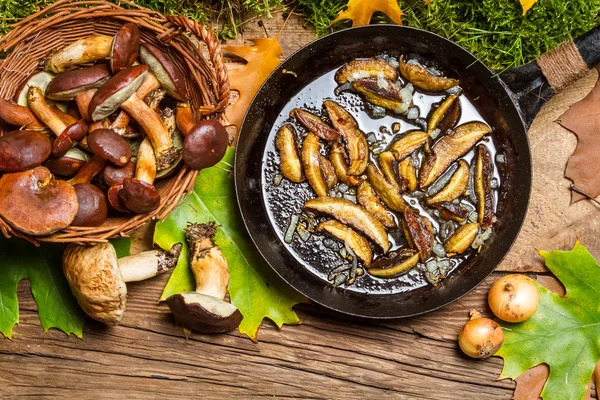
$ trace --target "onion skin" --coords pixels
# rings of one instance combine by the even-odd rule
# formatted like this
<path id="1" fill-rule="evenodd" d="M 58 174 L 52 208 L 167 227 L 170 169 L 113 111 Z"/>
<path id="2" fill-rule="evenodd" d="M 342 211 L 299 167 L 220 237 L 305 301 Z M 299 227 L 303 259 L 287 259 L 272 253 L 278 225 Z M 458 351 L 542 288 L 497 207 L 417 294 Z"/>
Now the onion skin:
<path id="1" fill-rule="evenodd" d="M 495 316 L 504 321 L 513 323 L 522 322 L 531 317 L 537 310 L 539 303 L 539 293 L 535 282 L 531 279 L 524 275 L 512 274 L 501 278 L 492 285 L 488 294 L 488 303 Z"/>
<path id="2" fill-rule="evenodd" d="M 493 320 L 486 318 L 481 318 L 480 313 L 476 311 L 471 311 L 471 320 L 466 323 L 459 335 L 458 340 L 459 346 L 464 353 L 471 358 L 484 359 L 493 355 L 499 350 L 503 343 L 504 339 L 504 335 L 500 326 Z"/>

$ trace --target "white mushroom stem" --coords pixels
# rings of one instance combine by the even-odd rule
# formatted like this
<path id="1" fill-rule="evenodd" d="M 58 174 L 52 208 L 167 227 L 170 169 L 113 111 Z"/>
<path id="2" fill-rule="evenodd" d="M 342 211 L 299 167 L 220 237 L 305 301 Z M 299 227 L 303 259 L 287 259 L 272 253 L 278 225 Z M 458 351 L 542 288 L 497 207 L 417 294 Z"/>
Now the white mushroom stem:
<path id="1" fill-rule="evenodd" d="M 173 268 L 176 264 L 182 247 L 181 243 L 176 243 L 169 251 L 159 250 L 153 250 L 144 252 L 134 255 L 125 257 L 118 259 L 118 263 L 125 282 L 136 282 L 152 278 L 165 272 Z"/>
<path id="2" fill-rule="evenodd" d="M 55 135 L 59 136 L 67 127 L 67 126 L 52 109 L 48 104 L 45 99 L 41 89 L 34 87 L 30 87 L 28 94 L 28 100 L 29 108 L 39 121 L 43 122 Z"/>
<path id="3" fill-rule="evenodd" d="M 105 35 L 94 35 L 78 40 L 72 43 L 61 50 L 53 54 L 46 63 L 45 70 L 56 73 L 63 72 L 69 68 L 69 67 L 108 58 L 110 55 L 113 37 Z"/>
<path id="4" fill-rule="evenodd" d="M 154 154 L 154 150 L 148 138 L 145 138 L 141 143 L 138 150 L 136 167 L 135 176 L 138 180 L 143 181 L 151 185 L 152 185 L 156 177 L 157 170 L 156 163 L 156 159 Z"/>
<path id="5" fill-rule="evenodd" d="M 84 91 L 80 93 L 75 96 L 75 100 L 80 114 L 83 119 L 88 122 L 92 122 L 91 118 L 90 118 L 88 110 L 90 102 L 93 96 L 97 90 L 96 88 L 92 88 Z"/>
<path id="6" fill-rule="evenodd" d="M 135 93 L 141 99 L 145 99 L 146 96 L 156 89 L 160 88 L 160 83 L 152 72 L 148 72 L 142 84 Z M 126 112 L 122 110 L 117 116 L 117 118 L 112 122 L 111 128 L 116 132 L 122 136 L 131 119 L 131 118 Z"/>

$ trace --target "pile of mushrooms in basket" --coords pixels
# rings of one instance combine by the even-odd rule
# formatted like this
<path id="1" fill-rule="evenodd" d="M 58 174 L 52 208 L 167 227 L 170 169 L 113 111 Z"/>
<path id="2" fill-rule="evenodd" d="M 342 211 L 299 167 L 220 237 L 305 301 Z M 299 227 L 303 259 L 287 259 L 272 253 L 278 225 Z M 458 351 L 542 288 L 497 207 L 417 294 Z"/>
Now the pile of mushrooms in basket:
<path id="1" fill-rule="evenodd" d="M 167 53 L 148 43 L 141 43 L 138 26 L 127 22 L 114 36 L 98 35 L 80 39 L 52 53 L 43 63 L 43 70 L 31 76 L 23 86 L 16 102 L 0 99 L 0 118 L 15 129 L 0 137 L 0 217 L 14 229 L 32 236 L 50 235 L 69 226 L 90 227 L 102 225 L 109 215 L 145 214 L 156 210 L 160 204 L 160 195 L 153 182 L 178 172 L 183 163 L 196 170 L 213 166 L 222 158 L 228 145 L 228 135 L 221 123 L 208 119 L 194 124 L 190 107 L 185 101 L 184 78 L 181 71 Z M 117 324 L 122 318 L 126 300 L 125 282 L 150 278 L 176 265 L 182 245 L 176 245 L 169 251 L 156 250 L 118 260 L 111 244 L 101 243 L 91 246 L 69 244 L 63 260 L 64 272 L 80 305 L 91 317 L 108 324 Z M 177 296 L 169 301 L 180 320 L 193 329 L 208 331 L 224 331 L 236 326 L 241 318 L 236 308 L 223 300 L 229 277 L 226 262 L 213 242 L 214 225 L 192 225 L 187 232 L 192 247 L 193 264 L 210 263 L 210 267 L 194 269 L 199 287 L 197 292 Z"/>

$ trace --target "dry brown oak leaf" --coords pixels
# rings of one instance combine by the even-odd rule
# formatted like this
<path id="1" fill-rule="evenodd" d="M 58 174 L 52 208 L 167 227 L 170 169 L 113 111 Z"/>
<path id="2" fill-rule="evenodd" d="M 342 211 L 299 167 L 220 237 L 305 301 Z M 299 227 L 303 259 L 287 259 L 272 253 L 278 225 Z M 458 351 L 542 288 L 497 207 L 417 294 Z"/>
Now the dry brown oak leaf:
<path id="1" fill-rule="evenodd" d="M 557 120 L 561 125 L 575 134 L 578 139 L 577 147 L 568 160 L 564 176 L 572 181 L 574 185 L 591 196 L 596 197 L 600 195 L 600 80 L 590 93 L 580 101 L 576 103 Z M 584 198 L 579 194 L 572 191 L 571 204 Z"/>
<path id="2" fill-rule="evenodd" d="M 231 89 L 239 92 L 239 98 L 233 105 L 227 114 L 229 121 L 239 129 L 245 114 L 254 96 L 262 84 L 270 74 L 281 63 L 279 58 L 283 53 L 281 47 L 277 39 L 261 38 L 249 39 L 255 44 L 252 46 L 245 46 L 227 45 L 222 47 L 224 51 L 244 59 L 247 63 L 242 67 L 234 69 L 228 71 Z"/>

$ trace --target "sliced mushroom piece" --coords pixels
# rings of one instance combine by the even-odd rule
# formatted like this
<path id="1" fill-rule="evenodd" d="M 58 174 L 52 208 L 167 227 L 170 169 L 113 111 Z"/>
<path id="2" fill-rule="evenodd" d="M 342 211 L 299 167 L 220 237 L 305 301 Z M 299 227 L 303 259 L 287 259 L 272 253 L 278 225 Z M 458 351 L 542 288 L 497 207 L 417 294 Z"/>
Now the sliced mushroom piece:
<path id="1" fill-rule="evenodd" d="M 311 132 L 307 134 L 302 145 L 301 154 L 301 160 L 305 175 L 310 185 L 319 197 L 326 197 L 328 194 L 327 186 L 321 173 L 320 164 L 320 141 L 319 137 Z"/>
<path id="2" fill-rule="evenodd" d="M 368 182 L 364 181 L 357 187 L 357 201 L 362 206 L 377 219 L 387 228 L 392 228 L 396 227 L 396 223 L 391 213 L 386 209 L 377 196 L 372 187 Z"/>
<path id="3" fill-rule="evenodd" d="M 455 204 L 450 202 L 441 202 L 434 205 L 434 206 L 440 213 L 442 219 L 455 221 L 460 223 L 464 223 L 468 217 L 469 211 L 468 209 L 459 204 Z"/>
<path id="4" fill-rule="evenodd" d="M 367 166 L 369 158 L 369 149 L 368 144 L 364 135 L 359 129 L 356 121 L 352 115 L 337 103 L 326 99 L 323 103 L 334 127 L 337 129 L 346 142 L 346 147 L 350 163 L 348 170 L 348 175 L 355 176 L 362 174 L 365 170 Z"/>
<path id="5" fill-rule="evenodd" d="M 238 327 L 243 317 L 237 307 L 225 301 L 229 279 L 229 272 L 227 262 L 219 247 L 212 241 L 216 232 L 216 226 L 213 221 L 206 224 L 189 224 L 186 230 L 186 236 L 190 249 L 190 264 L 196 283 L 196 291 L 174 295 L 168 298 L 166 302 L 178 321 L 186 327 L 195 331 L 206 333 L 220 333 L 229 331 Z"/>
<path id="6" fill-rule="evenodd" d="M 75 176 L 77 173 L 90 158 L 86 152 L 74 147 L 69 150 L 63 157 L 49 159 L 42 165 L 49 169 L 53 174 L 69 178 Z"/>
<path id="7" fill-rule="evenodd" d="M 371 263 L 373 256 L 373 254 L 370 246 L 367 240 L 351 228 L 335 220 L 327 220 L 320 223 L 316 228 L 316 232 L 325 232 L 338 239 L 350 248 L 363 263 L 367 268 Z"/>
<path id="8" fill-rule="evenodd" d="M 111 43 L 110 66 L 113 73 L 115 73 L 132 66 L 137 59 L 140 47 L 140 34 L 138 26 L 134 23 L 129 22 L 123 25 L 115 35 Z"/>
<path id="9" fill-rule="evenodd" d="M 418 264 L 419 258 L 419 253 L 411 249 L 402 249 L 398 254 L 393 257 L 379 257 L 367 270 L 371 275 L 382 278 L 390 278 L 406 272 L 413 268 Z"/>
<path id="10" fill-rule="evenodd" d="M 329 159 L 336 173 L 338 179 L 344 183 L 351 186 L 357 186 L 360 182 L 358 178 L 354 176 L 348 175 L 348 165 L 345 158 L 345 151 L 343 147 L 338 141 L 332 142 L 329 154 Z"/>
<path id="11" fill-rule="evenodd" d="M 403 215 L 402 225 L 405 236 L 410 246 L 418 251 L 421 262 L 425 262 L 432 252 L 435 239 L 431 222 L 426 218 L 413 211 L 406 211 Z"/>
<path id="12" fill-rule="evenodd" d="M 295 135 L 293 126 L 289 124 L 284 124 L 278 131 L 275 140 L 275 145 L 280 157 L 280 169 L 284 177 L 292 182 L 299 183 L 305 180 L 303 172 L 302 166 L 295 142 Z"/>
<path id="13" fill-rule="evenodd" d="M 384 176 L 388 182 L 399 189 L 400 187 L 397 180 L 395 171 L 394 166 L 395 158 L 392 152 L 386 151 L 379 154 L 379 167 Z"/>
<path id="14" fill-rule="evenodd" d="M 494 195 L 491 187 L 491 183 L 493 172 L 493 168 L 489 151 L 485 145 L 481 144 L 477 146 L 477 151 L 474 174 L 474 189 L 477 200 L 478 221 L 482 229 L 485 230 L 492 226 L 494 218 Z"/>
<path id="15" fill-rule="evenodd" d="M 49 157 L 51 149 L 51 144 L 46 134 L 39 131 L 25 130 L 19 130 L 6 133 L 0 137 L 0 171 L 9 172 L 14 172 L 23 171 L 40 165 Z"/>
<path id="16" fill-rule="evenodd" d="M 28 92 L 30 87 L 39 87 L 45 95 L 48 86 L 54 78 L 56 76 L 54 74 L 44 71 L 40 71 L 30 76 L 24 83 L 18 91 L 14 99 L 19 106 L 28 107 Z"/>
<path id="17" fill-rule="evenodd" d="M 417 180 L 416 169 L 411 158 L 408 157 L 398 163 L 398 172 L 400 177 L 401 185 L 401 190 L 406 191 L 413 192 L 417 190 L 418 184 Z"/>
<path id="18" fill-rule="evenodd" d="M 136 94 L 140 99 L 144 99 L 151 93 L 156 90 L 160 88 L 160 83 L 156 77 L 153 73 L 149 71 L 146 76 L 140 87 L 137 89 Z M 112 129 L 120 135 L 124 136 L 129 125 L 131 119 L 129 115 L 125 111 L 121 110 L 115 119 L 112 123 L 110 127 Z"/>
<path id="19" fill-rule="evenodd" d="M 146 65 L 138 65 L 118 72 L 96 92 L 90 103 L 88 111 L 93 121 L 98 121 L 110 115 L 120 107 L 130 115 L 140 126 L 152 143 L 156 157 L 158 170 L 168 168 L 177 157 L 177 152 L 173 145 L 171 136 L 159 115 L 154 111 L 141 99 L 137 96 L 136 92 L 148 74 Z"/>
<path id="20" fill-rule="evenodd" d="M 163 87 L 172 98 L 181 101 L 185 101 L 186 95 L 185 79 L 181 71 L 170 56 L 164 51 L 149 43 L 144 43 L 140 49 L 140 56 L 144 64 L 152 71 Z"/>
<path id="21" fill-rule="evenodd" d="M 0 118 L 8 124 L 14 126 L 31 130 L 46 130 L 46 126 L 38 120 L 28 107 L 21 106 L 9 101 L 0 98 Z"/>
<path id="22" fill-rule="evenodd" d="M 404 200 L 398 187 L 390 184 L 374 164 L 369 164 L 367 171 L 367 177 L 373 188 L 379 197 L 387 207 L 394 211 L 401 212 L 411 209 L 410 205 Z"/>
<path id="23" fill-rule="evenodd" d="M 50 56 L 45 65 L 45 70 L 51 72 L 58 73 L 63 72 L 73 66 L 101 60 L 109 57 L 113 38 L 106 35 L 95 35 L 80 39 L 68 45 Z"/>
<path id="24" fill-rule="evenodd" d="M 403 55 L 399 59 L 399 70 L 403 77 L 405 78 L 416 87 L 423 90 L 434 92 L 446 90 L 458 85 L 459 81 L 458 80 L 440 76 L 434 76 L 424 67 L 415 63 L 406 62 Z"/>
<path id="25" fill-rule="evenodd" d="M 397 70 L 385 61 L 371 58 L 373 59 L 359 60 L 353 60 L 343 65 L 335 74 L 335 79 L 338 84 L 342 84 L 364 78 L 374 78 L 381 77 L 388 80 L 395 81 L 397 78 Z"/>
<path id="26" fill-rule="evenodd" d="M 452 128 L 457 124 L 460 118 L 460 102 L 457 95 L 450 95 L 433 111 L 428 122 L 427 131 L 431 135 L 434 130 L 438 129 L 443 133 Z"/>
<path id="27" fill-rule="evenodd" d="M 399 139 L 394 142 L 390 147 L 388 151 L 392 152 L 396 158 L 396 160 L 401 161 L 412 153 L 417 149 L 423 145 L 429 138 L 429 134 L 427 132 L 419 131 L 414 131 L 405 134 Z"/>
<path id="28" fill-rule="evenodd" d="M 329 190 L 333 189 L 338 183 L 337 176 L 333 167 L 331 163 L 328 159 L 321 155 L 320 154 L 319 159 L 320 169 L 326 185 Z"/>
<path id="29" fill-rule="evenodd" d="M 108 214 L 108 207 L 105 194 L 97 187 L 91 184 L 84 183 L 73 186 L 76 192 L 79 205 L 78 211 L 75 218 L 71 224 L 73 226 L 87 226 L 89 227 L 102 225 L 107 218 Z"/>
<path id="30" fill-rule="evenodd" d="M 103 64 L 99 64 L 92 67 L 64 72 L 56 75 L 48 85 L 45 92 L 46 97 L 53 100 L 75 100 L 79 94 L 88 90 L 100 87 L 110 79 L 111 75 L 110 71 L 107 65 Z"/>
<path id="31" fill-rule="evenodd" d="M 451 256 L 455 254 L 461 254 L 468 250 L 470 246 L 475 239 L 478 233 L 479 229 L 479 225 L 476 223 L 470 223 L 460 226 L 455 232 L 447 241 L 444 247 L 448 255 Z"/>
<path id="32" fill-rule="evenodd" d="M 444 172 L 449 165 L 469 151 L 479 140 L 491 132 L 490 127 L 484 123 L 480 122 L 471 122 L 459 126 L 436 142 L 432 148 L 430 154 L 425 157 L 420 170 L 419 179 L 419 186 L 423 189 L 430 185 L 439 176 Z"/>
<path id="33" fill-rule="evenodd" d="M 48 235 L 67 227 L 73 222 L 78 210 L 78 203 L 76 193 L 72 186 L 64 181 L 54 179 L 50 171 L 44 167 L 37 167 L 21 172 L 4 174 L 0 179 L 0 216 L 9 224 L 16 229 L 27 234 L 38 236 Z"/>
<path id="34" fill-rule="evenodd" d="M 320 198 L 308 200 L 305 204 L 303 209 L 329 215 L 341 222 L 361 232 L 375 242 L 386 254 L 390 247 L 390 243 L 385 228 L 382 223 L 377 220 L 377 218 L 363 208 L 346 199 L 336 198 L 320 197 Z"/>
<path id="35" fill-rule="evenodd" d="M 313 133 L 323 140 L 329 141 L 336 140 L 340 136 L 340 132 L 326 124 L 322 119 L 311 113 L 307 111 L 298 108 L 294 108 L 290 113 L 290 117 L 292 117 L 296 119 L 303 125 L 308 129 L 308 131 Z"/>
<path id="36" fill-rule="evenodd" d="M 148 138 L 142 141 L 138 151 L 136 167 L 135 178 L 125 178 L 119 191 L 118 196 L 123 206 L 135 213 L 147 213 L 153 211 L 159 207 L 160 203 L 160 194 L 153 184 L 156 177 L 157 168 L 153 150 Z"/>
<path id="37" fill-rule="evenodd" d="M 470 173 L 469 164 L 464 160 L 459 160 L 458 167 L 448 182 L 440 191 L 429 197 L 426 197 L 426 204 L 431 205 L 442 202 L 451 202 L 464 194 L 468 187 Z"/>
<path id="38" fill-rule="evenodd" d="M 360 94 L 363 95 L 367 102 L 384 108 L 392 111 L 398 114 L 405 114 L 410 106 L 412 99 L 407 92 L 402 92 L 402 88 L 398 86 L 395 82 L 379 78 L 362 78 L 351 83 L 353 89 Z"/>
<path id="39" fill-rule="evenodd" d="M 111 326 L 118 324 L 123 318 L 127 301 L 127 291 L 126 282 L 144 280 L 161 274 L 173 268 L 177 263 L 182 247 L 181 243 L 176 244 L 168 251 L 154 250 L 118 259 L 115 249 L 110 242 L 88 245 L 70 244 L 65 250 L 62 261 L 64 274 L 78 303 L 85 313 L 95 320 Z"/>
<path id="40" fill-rule="evenodd" d="M 192 169 L 199 170 L 211 167 L 215 165 L 222 159 L 226 152 L 229 142 L 229 136 L 226 130 L 220 122 L 212 119 L 203 120 L 194 125 L 190 132 L 182 132 L 185 136 L 182 157 L 186 165 Z"/>

